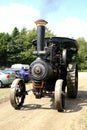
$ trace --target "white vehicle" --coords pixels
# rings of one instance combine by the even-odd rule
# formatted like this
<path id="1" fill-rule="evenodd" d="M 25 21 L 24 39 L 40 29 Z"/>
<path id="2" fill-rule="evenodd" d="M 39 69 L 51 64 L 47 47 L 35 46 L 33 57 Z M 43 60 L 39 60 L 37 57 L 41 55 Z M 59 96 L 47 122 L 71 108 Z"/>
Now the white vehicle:
<path id="1" fill-rule="evenodd" d="M 13 68 L 18 69 L 22 69 L 24 66 L 24 69 L 29 70 L 29 65 L 27 64 L 14 64 L 10 67 L 12 68 L 15 69 Z"/>
<path id="2" fill-rule="evenodd" d="M 2 88 L 10 85 L 16 78 L 16 73 L 12 70 L 0 70 L 0 88 Z"/>

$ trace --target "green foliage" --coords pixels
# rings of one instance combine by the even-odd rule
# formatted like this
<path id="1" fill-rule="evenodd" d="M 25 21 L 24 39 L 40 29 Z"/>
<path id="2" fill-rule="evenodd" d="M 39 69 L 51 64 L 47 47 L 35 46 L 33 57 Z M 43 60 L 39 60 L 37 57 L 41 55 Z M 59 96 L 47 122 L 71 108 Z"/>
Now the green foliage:
<path id="1" fill-rule="evenodd" d="M 32 47 L 32 41 L 36 39 L 37 37 L 37 31 L 34 27 L 31 31 L 30 29 L 28 32 L 26 28 L 23 28 L 20 32 L 19 29 L 16 27 L 15 27 L 12 32 L 11 34 L 5 33 L 0 33 L 0 67 L 3 66 L 10 66 L 15 63 L 21 63 L 30 64 L 35 58 L 35 56 L 31 54 L 34 50 L 35 49 L 33 45 Z M 77 41 L 79 45 L 78 57 L 77 55 L 76 60 L 77 61 L 78 65 L 80 71 L 85 70 L 87 70 L 87 41 L 82 37 L 83 38 L 78 38 Z M 46 27 L 45 37 L 50 37 L 55 35 L 47 28 Z"/>
<path id="2" fill-rule="evenodd" d="M 45 37 L 48 37 L 55 36 L 51 31 L 51 29 L 50 31 L 47 27 L 45 33 Z"/>
<path id="3" fill-rule="evenodd" d="M 28 32 L 26 28 L 23 28 L 20 32 L 19 29 L 16 27 L 15 27 L 12 32 L 11 34 L 1 33 L 0 34 L 0 66 L 8 66 L 8 67 L 15 63 L 21 63 L 30 64 L 35 58 L 34 54 L 33 56 L 32 53 L 34 50 L 35 49 L 33 45 L 32 47 L 32 41 L 36 39 L 37 37 L 36 29 L 34 27 L 31 31 L 30 29 Z M 53 36 L 53 32 L 52 34 L 51 31 L 48 29 L 46 29 L 46 37 L 49 36 Z"/>
<path id="4" fill-rule="evenodd" d="M 8 33 L 4 34 L 6 33 L 1 33 L 0 36 L 0 66 L 3 66 L 5 64 L 6 66 L 7 62 L 7 46 L 10 40 L 10 37 Z"/>
<path id="5" fill-rule="evenodd" d="M 81 70 L 87 70 L 87 43 L 84 38 L 78 38 L 77 41 L 79 45 L 78 58 L 77 60 L 79 69 L 79 70 L 83 71 Z"/>

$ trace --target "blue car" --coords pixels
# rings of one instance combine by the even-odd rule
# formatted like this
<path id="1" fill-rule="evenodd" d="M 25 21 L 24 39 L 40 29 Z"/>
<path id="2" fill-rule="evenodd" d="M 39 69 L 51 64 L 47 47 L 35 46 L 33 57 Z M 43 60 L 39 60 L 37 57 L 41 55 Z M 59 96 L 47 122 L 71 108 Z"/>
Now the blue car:
<path id="1" fill-rule="evenodd" d="M 29 71 L 29 65 L 27 64 L 14 64 L 10 67 L 13 69 L 14 69 L 18 76 L 20 76 L 26 83 L 30 80 Z"/>
<path id="2" fill-rule="evenodd" d="M 29 75 L 29 71 L 24 69 L 23 67 L 19 72 L 21 77 L 23 78 L 26 83 L 28 82 L 30 78 Z"/>
<path id="3" fill-rule="evenodd" d="M 23 68 L 19 69 L 21 68 L 7 68 L 4 70 L 11 70 L 15 72 L 16 74 L 16 78 L 22 78 L 26 84 L 30 79 L 29 72 L 29 70 Z"/>

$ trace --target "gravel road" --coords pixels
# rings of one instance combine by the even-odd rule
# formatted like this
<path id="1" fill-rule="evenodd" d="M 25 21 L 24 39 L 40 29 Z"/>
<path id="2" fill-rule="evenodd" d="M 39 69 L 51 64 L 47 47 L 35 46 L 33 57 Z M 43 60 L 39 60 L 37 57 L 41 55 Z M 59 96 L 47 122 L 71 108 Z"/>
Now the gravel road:
<path id="1" fill-rule="evenodd" d="M 79 90 L 77 99 L 68 99 L 66 96 L 66 102 L 65 111 L 61 113 L 60 113 L 56 110 L 55 110 L 52 98 L 53 97 L 47 96 L 41 99 L 35 99 L 34 95 L 31 93 L 27 96 L 26 97 L 23 108 L 20 110 L 15 110 L 11 105 L 9 100 L 4 102 L 0 103 L 0 130 L 87 130 L 87 73 L 83 72 L 85 73 L 79 73 Z"/>

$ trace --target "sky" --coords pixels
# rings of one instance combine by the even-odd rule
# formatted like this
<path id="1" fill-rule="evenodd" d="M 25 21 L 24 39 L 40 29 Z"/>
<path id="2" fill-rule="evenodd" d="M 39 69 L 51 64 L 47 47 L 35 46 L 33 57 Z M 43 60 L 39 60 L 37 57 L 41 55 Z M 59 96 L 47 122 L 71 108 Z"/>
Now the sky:
<path id="1" fill-rule="evenodd" d="M 10 33 L 13 31 L 14 27 L 16 27 L 20 30 L 24 28 L 24 27 L 28 30 L 32 30 L 35 26 L 36 28 L 35 21 L 39 19 L 43 19 L 47 21 L 49 23 L 45 26 L 47 27 L 57 36 L 73 38 L 76 39 L 80 37 L 84 37 L 86 41 L 87 39 L 87 0 L 4 0 L 0 0 L 0 32 L 6 32 Z"/>

